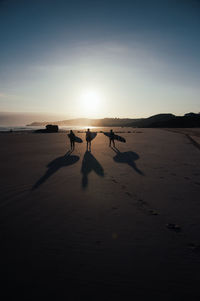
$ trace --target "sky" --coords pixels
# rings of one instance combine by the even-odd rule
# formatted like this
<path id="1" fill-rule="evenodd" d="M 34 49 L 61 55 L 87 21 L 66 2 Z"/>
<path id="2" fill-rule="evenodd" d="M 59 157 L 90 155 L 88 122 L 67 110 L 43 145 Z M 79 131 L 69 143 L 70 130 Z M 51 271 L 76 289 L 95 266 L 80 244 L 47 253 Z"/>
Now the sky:
<path id="1" fill-rule="evenodd" d="M 63 0 L 0 0 L 0 112 L 22 112 L 48 114 L 71 118 L 87 117 L 92 118 L 115 117 L 147 117 L 154 114 L 163 113 L 173 113 L 181 116 L 187 112 L 200 112 L 200 0 L 105 0 L 75 0 L 71 1 Z"/>

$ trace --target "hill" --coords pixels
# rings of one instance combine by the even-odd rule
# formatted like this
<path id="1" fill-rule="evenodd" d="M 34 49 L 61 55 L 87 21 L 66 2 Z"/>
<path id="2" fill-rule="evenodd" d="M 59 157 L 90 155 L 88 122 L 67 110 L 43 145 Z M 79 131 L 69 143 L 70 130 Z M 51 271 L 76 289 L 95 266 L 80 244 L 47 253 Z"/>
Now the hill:
<path id="1" fill-rule="evenodd" d="M 93 126 L 110 127 L 127 126 L 133 122 L 140 121 L 143 119 L 139 119 L 123 118 L 125 119 L 117 118 L 111 118 L 97 119 L 93 119 L 81 118 L 79 119 L 74 119 L 58 121 L 48 122 L 34 122 L 30 124 L 27 125 L 30 126 L 45 126 L 49 123 L 58 125 L 59 126 Z"/>
<path id="2" fill-rule="evenodd" d="M 159 114 L 151 116 L 147 118 L 139 118 L 135 119 L 127 118 L 115 118 L 93 119 L 82 118 L 78 119 L 72 119 L 59 121 L 47 122 L 48 121 L 40 122 L 33 122 L 27 126 L 45 126 L 50 123 L 54 125 L 63 126 L 88 126 L 111 127 L 130 127 L 151 128 L 164 127 L 168 128 L 170 127 L 179 128 L 177 127 L 183 128 L 200 127 L 200 113 L 197 114 L 193 113 L 188 113 L 183 116 L 177 116 L 170 114 Z"/>
<path id="3" fill-rule="evenodd" d="M 152 116 L 141 121 L 137 121 L 130 124 L 134 127 L 139 127 L 160 128 L 164 127 L 165 128 L 187 128 L 200 127 L 200 114 L 190 113 L 188 113 L 183 116 L 176 116 L 172 114 L 160 114 Z"/>

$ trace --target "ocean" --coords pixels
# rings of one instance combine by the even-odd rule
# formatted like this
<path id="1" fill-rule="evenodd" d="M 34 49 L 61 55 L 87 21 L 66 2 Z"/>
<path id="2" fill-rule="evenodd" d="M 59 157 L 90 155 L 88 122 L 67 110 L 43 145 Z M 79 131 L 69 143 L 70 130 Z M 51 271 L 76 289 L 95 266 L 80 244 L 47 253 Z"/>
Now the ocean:
<path id="1" fill-rule="evenodd" d="M 34 131 L 40 129 L 45 129 L 45 127 L 43 126 L 27 126 L 21 125 L 23 126 L 0 126 L 0 132 L 8 132 L 15 131 L 13 132 L 30 131 Z M 101 127 L 84 126 L 59 126 L 59 129 L 63 131 L 76 130 L 86 130 L 88 128 L 93 129 L 97 129 Z"/>

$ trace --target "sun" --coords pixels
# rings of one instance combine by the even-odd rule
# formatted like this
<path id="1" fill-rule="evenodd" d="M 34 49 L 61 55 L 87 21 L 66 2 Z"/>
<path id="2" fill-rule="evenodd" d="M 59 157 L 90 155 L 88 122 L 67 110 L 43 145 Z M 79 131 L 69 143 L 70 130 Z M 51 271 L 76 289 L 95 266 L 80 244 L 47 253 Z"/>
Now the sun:
<path id="1" fill-rule="evenodd" d="M 100 106 L 101 99 L 100 95 L 97 91 L 93 90 L 85 90 L 87 91 L 83 91 L 80 97 L 82 110 L 87 114 L 92 114 L 97 112 Z"/>

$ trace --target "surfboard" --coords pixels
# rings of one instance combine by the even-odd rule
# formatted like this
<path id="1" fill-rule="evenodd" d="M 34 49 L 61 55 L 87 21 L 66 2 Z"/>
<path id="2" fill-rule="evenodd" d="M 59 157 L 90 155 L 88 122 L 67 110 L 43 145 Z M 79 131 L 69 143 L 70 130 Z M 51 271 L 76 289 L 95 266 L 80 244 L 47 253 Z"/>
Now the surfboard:
<path id="1" fill-rule="evenodd" d="M 118 140 L 117 141 L 125 143 L 126 142 L 125 138 L 122 137 L 118 135 L 114 134 L 114 140 Z M 104 135 L 110 138 L 110 132 L 104 132 Z"/>
<path id="2" fill-rule="evenodd" d="M 75 142 L 80 143 L 84 142 L 83 141 L 80 137 L 76 136 L 75 137 Z"/>
<path id="3" fill-rule="evenodd" d="M 91 132 L 91 140 L 93 140 L 97 135 L 97 133 L 95 132 Z"/>
<path id="4" fill-rule="evenodd" d="M 126 142 L 125 138 L 122 137 L 118 135 L 114 135 L 114 139 L 121 142 L 126 143 Z"/>
<path id="5" fill-rule="evenodd" d="M 83 141 L 80 137 L 76 136 L 75 137 L 75 142 L 78 143 L 82 143 Z M 69 140 L 70 138 L 70 134 L 68 134 Z"/>
<path id="6" fill-rule="evenodd" d="M 97 136 L 97 132 L 90 132 L 91 140 L 91 141 Z"/>

